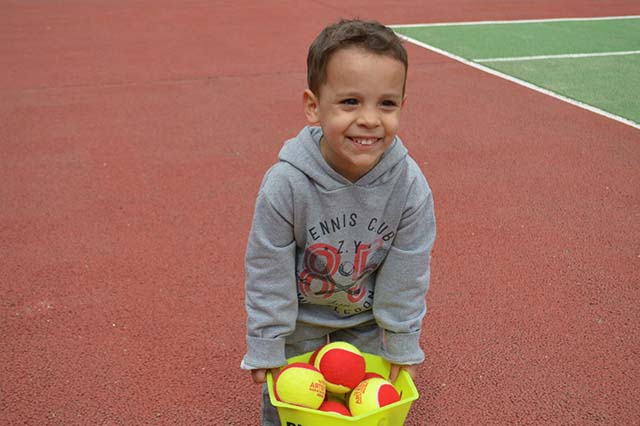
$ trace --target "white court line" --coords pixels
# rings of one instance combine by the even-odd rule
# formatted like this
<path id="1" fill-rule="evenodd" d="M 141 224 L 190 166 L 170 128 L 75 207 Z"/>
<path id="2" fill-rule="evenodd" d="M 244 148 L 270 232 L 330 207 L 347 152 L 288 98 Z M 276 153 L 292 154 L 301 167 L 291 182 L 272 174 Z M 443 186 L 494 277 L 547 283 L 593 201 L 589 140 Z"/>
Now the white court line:
<path id="1" fill-rule="evenodd" d="M 633 51 L 602 52 L 593 53 L 571 54 L 545 55 L 514 57 L 490 58 L 485 58 L 473 59 L 473 61 L 485 63 L 486 62 L 501 62 L 524 61 L 537 60 L 554 59 L 577 58 L 605 57 L 612 56 L 633 55 L 640 54 L 640 50 Z"/>
<path id="2" fill-rule="evenodd" d="M 389 25 L 390 28 L 428 27 L 452 26 L 475 25 L 507 24 L 532 23 L 559 22 L 589 21 L 612 20 L 639 19 L 640 15 L 628 15 L 626 16 L 592 17 L 590 18 L 563 18 L 541 19 L 514 20 L 494 21 L 459 22 L 437 23 L 407 24 L 393 25 Z"/>
<path id="3" fill-rule="evenodd" d="M 448 57 L 469 66 L 499 77 L 541 93 L 545 94 L 573 105 L 635 128 L 640 130 L 640 124 L 590 105 L 564 96 L 522 80 L 461 57 L 431 45 L 422 42 L 401 34 L 397 35 L 411 43 L 424 48 Z"/>

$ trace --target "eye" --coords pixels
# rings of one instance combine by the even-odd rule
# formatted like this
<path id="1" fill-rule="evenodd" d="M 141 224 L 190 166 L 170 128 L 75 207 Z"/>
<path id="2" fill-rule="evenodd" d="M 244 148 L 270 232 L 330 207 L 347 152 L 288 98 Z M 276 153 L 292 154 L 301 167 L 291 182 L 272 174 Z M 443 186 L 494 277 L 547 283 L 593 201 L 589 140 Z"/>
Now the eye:
<path id="1" fill-rule="evenodd" d="M 398 105 L 397 102 L 396 102 L 392 100 L 385 100 L 383 101 L 382 102 L 382 106 L 386 108 L 394 108 Z"/>
<path id="2" fill-rule="evenodd" d="M 354 98 L 349 98 L 341 101 L 342 104 L 347 105 L 353 106 L 358 105 L 358 100 Z"/>

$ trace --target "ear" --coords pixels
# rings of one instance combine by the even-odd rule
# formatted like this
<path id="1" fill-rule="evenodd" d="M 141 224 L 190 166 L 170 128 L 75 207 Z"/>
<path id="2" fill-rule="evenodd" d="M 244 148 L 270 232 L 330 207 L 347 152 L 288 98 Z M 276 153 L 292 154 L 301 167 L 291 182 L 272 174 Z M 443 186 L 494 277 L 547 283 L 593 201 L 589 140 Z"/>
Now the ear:
<path id="1" fill-rule="evenodd" d="M 310 124 L 315 124 L 319 123 L 318 104 L 318 100 L 314 93 L 310 89 L 306 89 L 303 94 L 303 106 L 305 115 L 307 119 Z"/>
<path id="2" fill-rule="evenodd" d="M 407 99 L 407 95 L 405 94 L 403 97 L 401 104 L 401 110 L 404 107 Z"/>

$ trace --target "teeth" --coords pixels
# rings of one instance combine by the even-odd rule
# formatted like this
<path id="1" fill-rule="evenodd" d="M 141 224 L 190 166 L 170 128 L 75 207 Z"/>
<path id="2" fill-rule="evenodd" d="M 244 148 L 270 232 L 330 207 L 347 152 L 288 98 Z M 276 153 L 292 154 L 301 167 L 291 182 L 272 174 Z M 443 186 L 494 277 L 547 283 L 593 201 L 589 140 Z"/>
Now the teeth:
<path id="1" fill-rule="evenodd" d="M 362 145 L 366 145 L 366 146 L 374 144 L 377 140 L 378 139 L 361 139 L 353 138 L 352 140 L 357 143 Z"/>

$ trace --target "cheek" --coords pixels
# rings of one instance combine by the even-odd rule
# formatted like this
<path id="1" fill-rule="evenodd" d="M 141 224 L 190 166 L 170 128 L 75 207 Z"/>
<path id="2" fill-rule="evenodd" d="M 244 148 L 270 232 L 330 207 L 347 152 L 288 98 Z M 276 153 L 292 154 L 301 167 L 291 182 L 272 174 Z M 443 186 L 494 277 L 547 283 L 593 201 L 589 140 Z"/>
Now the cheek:
<path id="1" fill-rule="evenodd" d="M 334 115 L 323 124 L 326 130 L 334 133 L 338 133 L 346 131 L 353 122 L 349 117 L 343 114 L 344 115 Z"/>
<path id="2" fill-rule="evenodd" d="M 398 133 L 400 120 L 399 119 L 399 115 L 393 115 L 395 116 L 388 117 L 385 121 L 385 128 L 387 133 L 389 134 L 393 134 Z"/>

